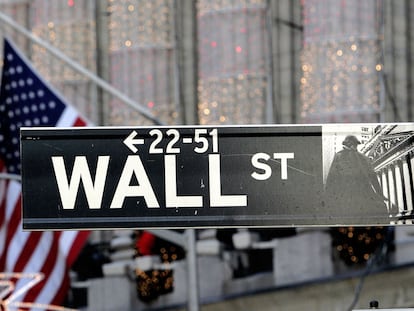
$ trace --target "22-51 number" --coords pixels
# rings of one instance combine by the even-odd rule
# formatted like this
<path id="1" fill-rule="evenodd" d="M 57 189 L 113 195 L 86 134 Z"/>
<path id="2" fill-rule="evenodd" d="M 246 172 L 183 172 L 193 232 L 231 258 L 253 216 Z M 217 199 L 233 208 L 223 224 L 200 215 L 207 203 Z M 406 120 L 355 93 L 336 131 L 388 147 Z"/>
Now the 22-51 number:
<path id="1" fill-rule="evenodd" d="M 209 142 L 209 138 L 211 138 L 211 149 L 213 153 L 218 153 L 218 133 L 217 129 L 212 129 L 210 132 L 206 129 L 195 129 L 194 136 L 193 138 L 186 137 L 182 139 L 179 131 L 175 129 L 168 129 L 165 133 L 170 139 L 165 148 L 165 153 L 174 154 L 180 153 L 181 149 L 176 145 L 181 141 L 184 143 L 195 143 L 194 152 L 201 154 L 202 153 L 206 153 L 209 149 L 210 145 Z M 164 133 L 159 129 L 152 129 L 149 133 L 150 136 L 155 137 L 154 141 L 150 144 L 149 151 L 150 154 L 163 154 L 164 150 L 161 144 L 164 138 Z"/>

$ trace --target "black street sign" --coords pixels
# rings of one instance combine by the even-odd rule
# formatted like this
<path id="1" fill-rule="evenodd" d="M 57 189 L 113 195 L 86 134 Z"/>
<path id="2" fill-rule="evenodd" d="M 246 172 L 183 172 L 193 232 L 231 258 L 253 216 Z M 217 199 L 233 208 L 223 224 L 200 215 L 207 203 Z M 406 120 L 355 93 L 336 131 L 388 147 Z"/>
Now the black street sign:
<path id="1" fill-rule="evenodd" d="M 25 128 L 21 129 L 23 227 L 27 229 L 181 228 L 194 227 L 252 227 L 257 226 L 276 227 L 287 226 L 387 224 L 409 219 L 412 210 L 413 168 L 411 161 L 414 127 L 410 124 L 352 124 L 354 125 L 238 126 L 159 127 L 155 128 L 139 127 L 65 128 Z M 360 149 L 352 151 L 351 143 Z M 379 187 L 372 180 L 372 175 L 377 180 Z"/>

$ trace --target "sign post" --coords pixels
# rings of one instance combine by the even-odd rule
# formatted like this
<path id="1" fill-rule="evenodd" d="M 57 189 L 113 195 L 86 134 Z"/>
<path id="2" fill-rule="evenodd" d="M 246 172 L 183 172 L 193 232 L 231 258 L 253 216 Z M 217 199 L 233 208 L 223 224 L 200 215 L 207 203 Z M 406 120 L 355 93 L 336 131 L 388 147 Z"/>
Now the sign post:
<path id="1" fill-rule="evenodd" d="M 187 252 L 188 268 L 189 268 L 187 280 L 188 284 L 188 311 L 199 311 L 199 287 L 197 266 L 196 245 L 196 234 L 195 229 L 190 228 L 186 230 L 185 235 L 187 239 Z"/>

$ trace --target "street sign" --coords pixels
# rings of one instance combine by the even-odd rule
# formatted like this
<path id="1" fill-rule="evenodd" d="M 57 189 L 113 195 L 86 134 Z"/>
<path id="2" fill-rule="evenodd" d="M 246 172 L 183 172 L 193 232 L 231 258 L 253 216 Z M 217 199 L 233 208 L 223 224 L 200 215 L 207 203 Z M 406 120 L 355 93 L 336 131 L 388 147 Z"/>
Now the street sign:
<path id="1" fill-rule="evenodd" d="M 411 160 L 414 127 L 410 124 L 345 124 L 338 125 L 244 126 L 151 127 L 51 128 L 25 128 L 21 129 L 23 228 L 28 229 L 142 228 L 161 228 L 322 225 L 367 224 L 381 224 L 410 219 L 409 214 L 413 209 L 412 202 L 413 176 Z M 370 178 L 371 161 L 372 169 L 381 188 L 377 189 Z M 349 152 L 346 143 L 358 145 L 360 151 Z"/>

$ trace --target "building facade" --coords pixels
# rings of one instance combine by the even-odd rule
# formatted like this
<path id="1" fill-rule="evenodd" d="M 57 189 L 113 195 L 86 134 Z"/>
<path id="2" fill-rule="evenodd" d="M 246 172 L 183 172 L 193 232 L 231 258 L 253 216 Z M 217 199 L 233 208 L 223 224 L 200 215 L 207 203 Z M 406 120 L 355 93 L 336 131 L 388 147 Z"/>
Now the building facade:
<path id="1" fill-rule="evenodd" d="M 376 0 L 359 1 L 313 0 L 205 0 L 191 1 L 169 0 L 79 0 L 57 1 L 0 0 L 0 10 L 37 36 L 95 74 L 107 81 L 166 124 L 172 125 L 191 124 L 205 125 L 358 122 L 380 122 L 413 121 L 412 103 L 414 66 L 412 61 L 414 6 L 408 1 Z M 88 118 L 98 125 L 153 125 L 151 121 L 116 97 L 109 94 L 86 77 L 50 54 L 48 50 L 32 42 L 6 23 L 1 22 L 0 33 L 13 39 L 30 57 L 36 69 Z M 413 212 L 414 164 L 412 154 L 412 133 L 396 134 L 388 127 L 373 130 L 359 127 L 358 132 L 366 143 L 363 151 L 375 160 L 375 166 L 388 201 L 388 210 L 397 222 L 408 222 Z M 216 263 L 214 276 L 220 276 L 223 283 L 214 284 L 215 288 L 232 295 L 248 291 L 257 284 L 269 288 L 293 283 L 279 283 L 280 275 L 242 281 L 228 279 L 235 260 L 246 261 L 247 257 L 236 252 L 220 252 L 214 259 L 203 259 L 207 264 Z M 278 269 L 296 281 L 309 282 L 319 277 L 308 271 L 326 271 L 325 278 L 344 268 L 331 260 L 330 237 L 324 228 L 315 233 L 305 232 L 303 240 L 294 240 L 304 251 L 325 250 L 324 266 L 306 267 L 311 278 L 300 279 L 280 265 Z M 131 284 L 124 275 L 106 287 L 95 287 L 94 293 L 118 284 L 129 290 L 125 298 L 130 299 Z M 308 253 L 297 253 L 286 245 L 297 267 Z M 279 241 L 275 244 L 260 244 L 278 258 L 277 247 L 284 243 Z M 111 233 L 103 238 L 110 240 L 117 235 Z M 387 156 L 392 148 L 397 158 Z M 410 257 L 406 249 L 404 260 Z M 185 267 L 177 265 L 185 274 Z M 402 233 L 404 239 L 410 234 Z"/>

